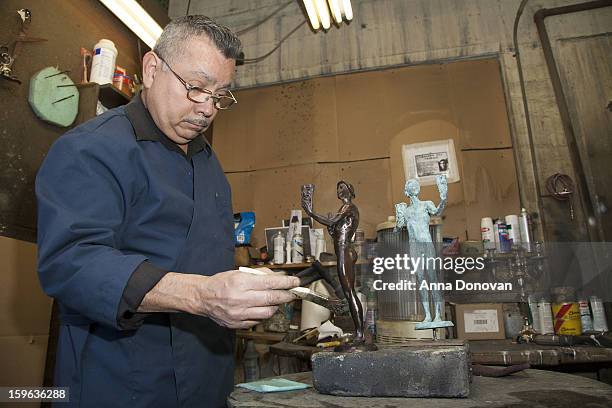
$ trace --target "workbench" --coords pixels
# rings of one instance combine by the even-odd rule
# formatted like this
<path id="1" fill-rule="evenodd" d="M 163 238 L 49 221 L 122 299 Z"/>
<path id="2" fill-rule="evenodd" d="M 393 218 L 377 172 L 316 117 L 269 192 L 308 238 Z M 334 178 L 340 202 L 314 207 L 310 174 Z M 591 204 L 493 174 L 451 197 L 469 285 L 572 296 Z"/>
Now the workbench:
<path id="1" fill-rule="evenodd" d="M 313 408 L 333 407 L 338 408 L 352 408 L 365 406 L 375 408 L 435 408 L 524 407 L 549 407 L 564 408 L 585 407 L 602 408 L 612 406 L 612 386 L 593 380 L 570 374 L 530 369 L 505 377 L 495 378 L 474 376 L 470 388 L 470 397 L 463 399 L 404 398 L 382 398 L 342 397 L 319 394 L 313 387 L 303 390 L 274 393 L 260 393 L 236 387 L 228 398 L 228 405 L 232 408 L 272 408 L 276 407 Z M 307 372 L 280 376 L 290 380 L 312 384 L 311 372 Z"/>
<path id="2" fill-rule="evenodd" d="M 520 344 L 514 343 L 510 340 L 469 340 L 472 363 L 476 364 L 505 366 L 528 363 L 538 367 L 551 367 L 576 364 L 598 364 L 602 366 L 612 367 L 612 349 L 589 346 L 562 347 L 558 346 L 546 346 L 534 344 Z M 322 350 L 316 347 L 304 346 L 283 342 L 270 345 L 270 353 L 285 357 L 294 357 L 305 360 L 309 360 L 312 354 Z"/>

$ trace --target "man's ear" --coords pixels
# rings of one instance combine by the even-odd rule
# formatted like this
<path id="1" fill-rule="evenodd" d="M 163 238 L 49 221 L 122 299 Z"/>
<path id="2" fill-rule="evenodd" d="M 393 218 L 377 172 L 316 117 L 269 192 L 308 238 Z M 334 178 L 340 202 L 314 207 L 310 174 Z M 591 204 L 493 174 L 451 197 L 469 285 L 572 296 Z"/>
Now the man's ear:
<path id="1" fill-rule="evenodd" d="M 143 80 L 143 85 L 146 90 L 151 87 L 155 77 L 157 70 L 158 65 L 162 62 L 151 50 L 144 55 L 143 60 L 143 70 L 142 74 Z"/>

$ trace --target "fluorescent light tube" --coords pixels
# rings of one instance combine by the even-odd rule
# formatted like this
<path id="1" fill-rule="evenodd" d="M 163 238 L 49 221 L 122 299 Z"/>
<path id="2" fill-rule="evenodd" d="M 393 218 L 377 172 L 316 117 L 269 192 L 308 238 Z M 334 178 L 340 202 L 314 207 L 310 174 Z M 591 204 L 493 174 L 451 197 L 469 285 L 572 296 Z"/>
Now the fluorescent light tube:
<path id="1" fill-rule="evenodd" d="M 353 18 L 353 13 L 352 9 L 351 2 L 350 0 L 342 0 L 343 7 L 343 13 L 347 21 L 351 21 Z"/>
<path id="2" fill-rule="evenodd" d="M 153 49 L 156 42 L 163 30 L 151 16 L 134 0 L 98 0 L 103 4 L 114 14 L 148 46 Z"/>
<path id="3" fill-rule="evenodd" d="M 334 19 L 337 24 L 341 24 L 342 22 L 342 14 L 340 2 L 342 0 L 328 0 L 329 7 L 332 13 L 332 15 Z"/>
<path id="4" fill-rule="evenodd" d="M 329 29 L 331 25 L 331 19 L 329 13 L 328 7 L 325 0 L 314 0 L 318 16 L 322 26 L 325 30 Z"/>
<path id="5" fill-rule="evenodd" d="M 303 0 L 304 5 L 313 30 L 316 30 L 320 28 L 320 24 L 315 6 L 313 0 Z"/>

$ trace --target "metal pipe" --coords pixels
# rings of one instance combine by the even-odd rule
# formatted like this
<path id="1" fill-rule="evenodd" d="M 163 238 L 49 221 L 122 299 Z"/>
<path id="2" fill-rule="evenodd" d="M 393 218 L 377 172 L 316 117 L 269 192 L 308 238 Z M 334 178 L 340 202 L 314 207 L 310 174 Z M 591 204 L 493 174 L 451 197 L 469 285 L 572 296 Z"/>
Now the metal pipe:
<path id="1" fill-rule="evenodd" d="M 576 136 L 573 129 L 568 106 L 565 97 L 560 76 L 558 71 L 551 44 L 544 21 L 547 17 L 566 14 L 612 6 L 612 0 L 598 0 L 589 2 L 548 9 L 544 8 L 539 10 L 534 14 L 534 18 L 546 63 L 552 83 L 568 146 L 571 161 L 577 176 L 582 207 L 587 217 L 587 230 L 592 240 L 599 241 L 603 240 L 599 217 L 595 213 L 592 199 L 584 170 L 582 159 L 579 152 Z M 592 221 L 596 222 L 597 230 L 593 231 Z"/>
<path id="2" fill-rule="evenodd" d="M 518 39 L 518 28 L 521 17 L 528 0 L 522 0 L 516 15 L 513 28 L 513 37 L 514 55 L 516 60 L 524 112 L 527 129 L 527 134 L 531 159 L 532 170 L 534 178 L 536 203 L 538 211 L 538 217 L 541 229 L 542 237 L 544 241 L 548 240 L 545 215 L 541 194 L 538 168 L 535 147 L 533 140 L 533 133 L 530 116 L 528 100 L 526 92 Z M 515 136 L 513 136 L 513 143 L 514 149 L 515 165 L 520 165 L 517 156 L 519 146 Z M 520 194 L 521 208 L 529 208 L 524 199 L 523 194 Z"/>

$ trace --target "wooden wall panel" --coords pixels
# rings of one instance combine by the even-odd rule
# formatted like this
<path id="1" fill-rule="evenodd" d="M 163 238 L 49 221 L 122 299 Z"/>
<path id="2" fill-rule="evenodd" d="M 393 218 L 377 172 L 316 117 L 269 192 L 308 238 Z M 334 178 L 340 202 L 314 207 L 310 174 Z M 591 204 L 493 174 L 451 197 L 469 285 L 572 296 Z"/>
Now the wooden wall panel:
<path id="1" fill-rule="evenodd" d="M 37 335 L 49 334 L 49 318 L 51 314 L 51 299 L 44 294 L 39 285 L 36 265 L 37 259 L 36 248 L 34 244 L 0 236 L 0 259 L 2 259 L 2 274 L 0 278 L 0 336 Z"/>
<path id="2" fill-rule="evenodd" d="M 338 100 L 338 131 L 339 143 L 342 148 L 340 154 L 342 161 L 379 157 L 388 157 L 388 144 L 397 132 L 421 120 L 421 116 L 435 112 L 436 117 L 443 111 L 450 111 L 451 103 L 448 90 L 445 65 L 440 65 L 423 66 L 338 76 L 336 83 L 336 93 Z"/>
<path id="3" fill-rule="evenodd" d="M 455 121 L 461 130 L 460 147 L 464 149 L 511 147 L 512 143 L 508 123 L 504 94 L 500 77 L 500 69 L 499 62 L 493 58 L 473 61 L 448 64 L 447 68 L 450 79 L 450 89 L 452 96 Z M 469 98 L 469 102 L 465 103 L 466 98 Z"/>
<path id="4" fill-rule="evenodd" d="M 30 335 L 44 335 L 48 334 L 52 300 L 44 294 L 40 286 L 37 273 L 37 253 L 35 244 L 20 241 L 0 236 L 0 258 L 2 262 L 2 274 L 0 274 L 0 337 L 7 336 Z"/>
<path id="5" fill-rule="evenodd" d="M 359 228 L 364 230 L 367 237 L 376 237 L 376 226 L 380 223 L 386 220 L 386 217 L 394 214 L 394 208 L 391 195 L 390 162 L 389 159 L 363 161 L 351 163 L 347 163 L 340 166 L 340 179 L 344 180 L 353 184 L 356 194 L 355 202 L 360 211 L 360 224 Z"/>
<path id="6" fill-rule="evenodd" d="M 51 311 L 52 300 L 43 293 L 38 280 L 36 264 L 37 260 L 36 246 L 30 243 L 0 236 L 0 259 L 2 263 L 0 278 L 0 386 L 42 386 Z"/>
<path id="7" fill-rule="evenodd" d="M 334 78 L 321 78 L 315 80 L 288 84 L 277 87 L 269 87 L 261 90 L 254 111 L 255 133 L 258 141 L 255 147 L 255 169 L 310 163 L 318 161 L 331 161 L 337 159 L 336 124 L 336 99 L 334 93 Z"/>
<path id="8" fill-rule="evenodd" d="M 229 111 L 221 112 L 217 115 L 214 121 L 213 136 L 213 143 L 214 149 L 223 167 L 226 172 L 235 172 L 253 170 L 255 165 L 252 153 L 254 151 L 256 142 L 255 114 L 255 110 L 257 106 L 259 95 L 256 91 L 249 90 L 238 93 L 237 97 L 238 103 Z M 231 139 L 225 140 L 219 140 L 226 137 Z M 239 116 L 240 120 L 233 120 Z"/>
<path id="9" fill-rule="evenodd" d="M 18 336 L 0 337 L 0 386 L 10 386 L 33 387 L 42 386 L 48 340 L 49 336 Z M 12 403 L 8 406 L 15 406 Z"/>

